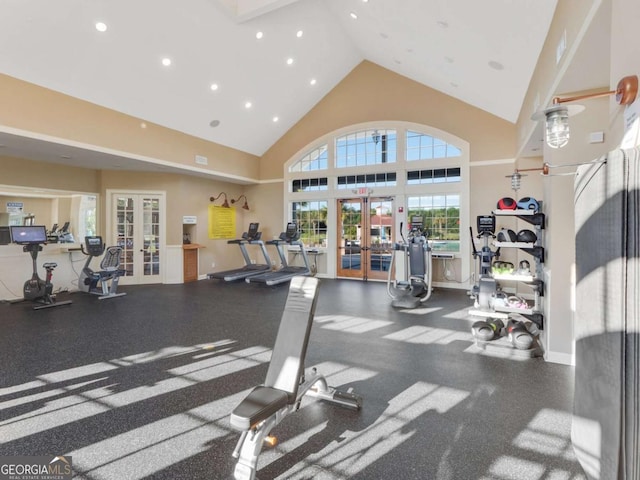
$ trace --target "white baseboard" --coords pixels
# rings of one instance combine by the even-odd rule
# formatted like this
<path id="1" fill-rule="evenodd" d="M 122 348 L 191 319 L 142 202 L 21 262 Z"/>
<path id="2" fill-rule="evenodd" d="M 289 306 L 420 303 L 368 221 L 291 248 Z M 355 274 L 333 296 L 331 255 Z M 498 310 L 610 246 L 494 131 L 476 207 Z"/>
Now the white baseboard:
<path id="1" fill-rule="evenodd" d="M 551 363 L 555 363 L 570 366 L 575 366 L 575 360 L 572 354 L 556 352 L 547 351 L 544 356 L 545 361 Z"/>

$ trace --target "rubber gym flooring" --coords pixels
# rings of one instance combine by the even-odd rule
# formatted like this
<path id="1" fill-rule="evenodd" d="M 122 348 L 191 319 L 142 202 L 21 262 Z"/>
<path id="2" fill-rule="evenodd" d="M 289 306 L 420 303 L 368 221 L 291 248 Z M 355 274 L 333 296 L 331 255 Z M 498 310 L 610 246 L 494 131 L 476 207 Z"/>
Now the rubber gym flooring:
<path id="1" fill-rule="evenodd" d="M 0 455 L 71 455 L 78 479 L 231 479 L 234 462 L 231 455 L 240 434 L 229 427 L 229 413 L 264 377 L 287 292 L 287 284 L 275 287 L 208 280 L 189 284 L 120 287 L 128 296 L 101 301 L 85 293 L 59 295 L 59 300 L 72 299 L 73 305 L 36 311 L 28 304 L 0 304 Z M 585 478 L 574 456 L 570 439 L 573 369 L 534 358 L 525 361 L 482 354 L 473 344 L 467 312 L 471 302 L 463 290 L 437 290 L 423 308 L 400 312 L 391 308 L 385 284 L 323 279 L 306 362 L 307 367 L 315 366 L 327 376 L 330 384 L 363 396 L 363 409 L 358 412 L 306 398 L 299 412 L 287 417 L 274 431 L 280 443 L 264 449 L 260 458 L 258 479 L 309 479 L 576 480 Z"/>

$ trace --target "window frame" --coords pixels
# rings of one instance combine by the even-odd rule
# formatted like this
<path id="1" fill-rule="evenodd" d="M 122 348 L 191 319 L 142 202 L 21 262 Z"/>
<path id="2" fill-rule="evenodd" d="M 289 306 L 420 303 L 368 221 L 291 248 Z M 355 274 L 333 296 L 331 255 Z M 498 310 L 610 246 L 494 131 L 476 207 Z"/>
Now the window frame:
<path id="1" fill-rule="evenodd" d="M 460 229 L 459 250 L 447 252 L 461 259 L 461 278 L 466 279 L 470 277 L 470 264 L 463 253 L 470 248 L 468 236 L 462 233 L 470 227 L 470 172 L 469 143 L 463 139 L 434 127 L 410 122 L 389 121 L 385 122 L 369 122 L 351 125 L 330 132 L 309 143 L 290 158 L 283 166 L 284 181 L 288 188 L 284 188 L 283 215 L 286 222 L 292 217 L 292 202 L 328 200 L 327 223 L 327 271 L 319 275 L 334 279 L 336 273 L 332 256 L 337 254 L 336 246 L 332 245 L 337 223 L 337 199 L 342 198 L 352 198 L 363 196 L 357 193 L 363 189 L 338 188 L 337 179 L 340 176 L 363 175 L 396 172 L 396 185 L 365 187 L 370 196 L 391 196 L 395 198 L 396 208 L 403 207 L 403 212 L 396 210 L 394 227 L 396 232 L 400 232 L 400 223 L 406 225 L 408 214 L 408 198 L 412 196 L 460 194 Z M 338 137 L 361 130 L 396 130 L 396 162 L 356 167 L 337 167 L 335 141 Z M 460 156 L 407 161 L 406 136 L 409 131 L 430 136 L 460 150 Z M 408 184 L 407 171 L 460 168 L 460 181 L 425 184 Z M 291 166 L 315 149 L 322 148 L 325 144 L 328 156 L 326 170 L 290 171 Z M 292 192 L 292 179 L 317 178 L 321 176 L 328 178 L 328 190 L 301 192 Z"/>

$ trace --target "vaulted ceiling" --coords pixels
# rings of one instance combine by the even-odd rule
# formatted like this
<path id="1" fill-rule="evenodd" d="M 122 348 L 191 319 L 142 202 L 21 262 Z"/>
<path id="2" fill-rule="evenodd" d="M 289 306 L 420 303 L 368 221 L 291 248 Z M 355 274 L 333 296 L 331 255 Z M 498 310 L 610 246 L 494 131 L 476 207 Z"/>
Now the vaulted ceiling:
<path id="1" fill-rule="evenodd" d="M 5 74 L 201 138 L 260 156 L 337 84 L 361 61 L 366 59 L 511 122 L 516 121 L 558 0 L 190 0 L 184 3 L 173 0 L 5 0 L 0 18 L 0 72 Z"/>

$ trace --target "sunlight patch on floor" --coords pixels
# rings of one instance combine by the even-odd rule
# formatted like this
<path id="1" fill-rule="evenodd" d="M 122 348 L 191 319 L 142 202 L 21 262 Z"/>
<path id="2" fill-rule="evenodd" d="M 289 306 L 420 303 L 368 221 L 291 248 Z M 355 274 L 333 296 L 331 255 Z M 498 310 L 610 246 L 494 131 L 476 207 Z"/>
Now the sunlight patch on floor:
<path id="1" fill-rule="evenodd" d="M 327 315 L 325 316 L 317 316 L 314 321 L 317 323 L 322 324 L 322 328 L 332 330 L 342 331 L 352 333 L 363 333 L 388 326 L 393 324 L 393 322 L 384 320 L 377 320 L 368 318 L 345 315 Z"/>
<path id="2" fill-rule="evenodd" d="M 412 326 L 390 334 L 383 337 L 385 339 L 405 342 L 412 344 L 440 344 L 445 345 L 458 340 L 469 342 L 474 341 L 470 332 L 463 332 L 455 330 L 422 326 Z"/>

